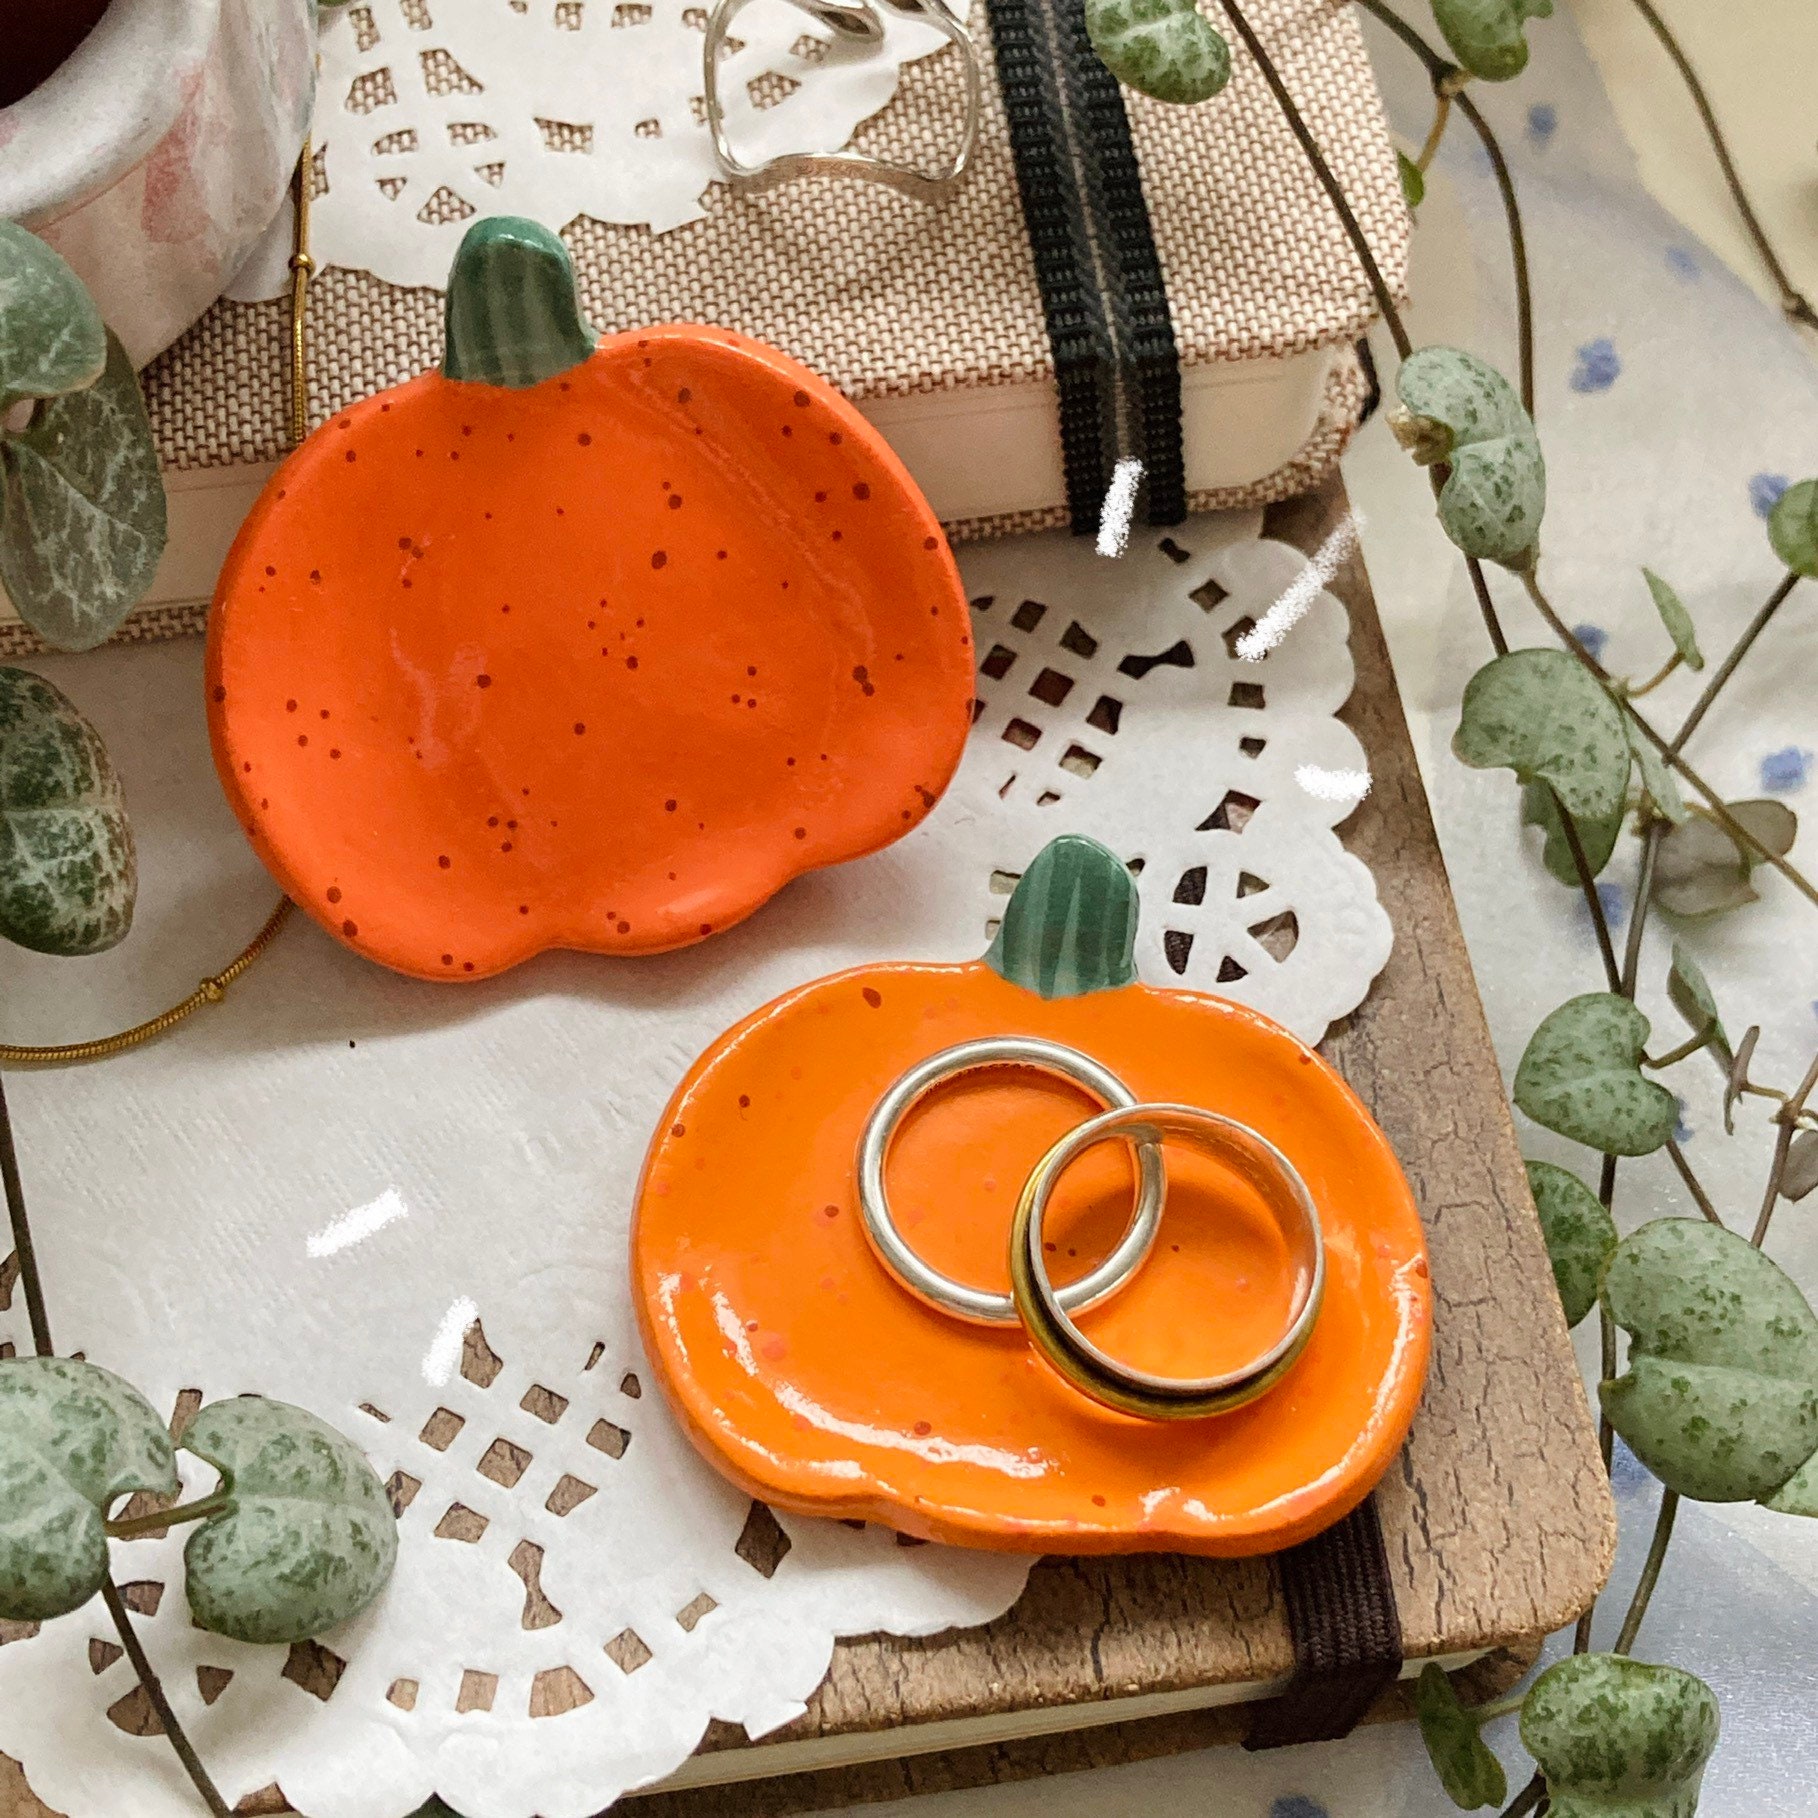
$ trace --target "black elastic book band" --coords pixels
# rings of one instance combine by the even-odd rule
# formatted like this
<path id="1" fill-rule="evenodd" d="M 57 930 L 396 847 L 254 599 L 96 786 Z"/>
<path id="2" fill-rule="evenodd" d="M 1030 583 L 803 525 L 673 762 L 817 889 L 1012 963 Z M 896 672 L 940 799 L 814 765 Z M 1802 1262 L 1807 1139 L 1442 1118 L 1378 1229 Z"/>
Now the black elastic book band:
<path id="1" fill-rule="evenodd" d="M 1186 514 L 1178 360 L 1168 303 L 1121 91 L 1089 45 L 1082 0 L 987 0 L 1000 88 L 1059 390 L 1062 445 L 1070 519 L 1076 534 L 1095 533 L 1106 488 L 1119 455 L 1134 454 L 1144 461 L 1148 522 L 1174 524 Z"/>
<path id="2" fill-rule="evenodd" d="M 1092 263 L 1084 213 L 1067 140 L 1057 72 L 1050 56 L 1040 0 L 987 0 L 997 71 L 1008 122 L 1009 136 L 1059 390 L 1061 435 L 1070 517 L 1076 534 L 1093 531 L 1113 464 L 1107 457 L 1106 415 L 1110 388 L 1105 381 L 1116 363 L 1104 301 L 1092 280 Z"/>
<path id="3" fill-rule="evenodd" d="M 1121 86 L 1092 49 L 1085 21 L 1084 0 L 1052 0 L 1065 33 L 1064 60 L 1073 112 L 1085 153 L 1086 191 L 1094 233 L 1109 254 L 1106 286 L 1114 340 L 1133 422 L 1129 450 L 1144 459 L 1148 524 L 1178 524 L 1186 514 L 1179 363 L 1169 304 Z"/>
<path id="4" fill-rule="evenodd" d="M 1374 1496 L 1335 1526 L 1276 1557 L 1296 1664 L 1290 1684 L 1279 1697 L 1254 1706 L 1244 1747 L 1254 1750 L 1346 1737 L 1380 1695 L 1398 1680 L 1403 1659 L 1402 1634 Z"/>

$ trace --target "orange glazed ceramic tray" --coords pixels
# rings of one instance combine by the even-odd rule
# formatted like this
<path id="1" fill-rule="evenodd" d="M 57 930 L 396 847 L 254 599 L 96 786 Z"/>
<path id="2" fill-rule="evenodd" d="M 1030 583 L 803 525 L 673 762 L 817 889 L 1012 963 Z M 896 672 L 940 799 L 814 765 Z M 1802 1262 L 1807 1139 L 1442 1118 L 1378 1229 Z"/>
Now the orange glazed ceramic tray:
<path id="1" fill-rule="evenodd" d="M 635 954 L 692 943 L 747 916 L 793 876 L 883 847 L 925 817 L 956 769 L 970 721 L 974 677 L 967 603 L 939 524 L 889 448 L 826 382 L 777 351 L 719 329 L 675 325 L 596 341 L 580 317 L 566 250 L 535 224 L 495 217 L 469 231 L 451 273 L 444 367 L 360 402 L 316 431 L 277 472 L 242 529 L 224 568 L 210 620 L 207 685 L 215 763 L 238 820 L 283 889 L 341 941 L 393 968 L 432 979 L 483 978 L 553 946 Z"/>
<path id="2" fill-rule="evenodd" d="M 1430 1287 L 1419 1213 L 1387 1140 L 1335 1070 L 1275 1023 L 1222 999 L 1134 982 L 1135 889 L 1120 863 L 1095 843 L 1064 835 L 1022 877 L 990 953 L 973 964 L 874 964 L 812 983 L 771 1002 L 726 1034 L 695 1064 L 673 1098 L 645 1163 L 633 1234 L 633 1288 L 648 1350 L 683 1423 L 711 1461 L 754 1495 L 800 1513 L 878 1521 L 919 1537 L 1000 1549 L 1081 1553 L 1168 1549 L 1232 1555 L 1278 1551 L 1332 1524 L 1363 1499 L 1400 1449 L 1421 1392 L 1429 1347 Z M 883 1270 L 862 1232 L 854 1155 L 871 1108 L 905 1069 L 959 1042 L 1008 1034 L 1044 1038 L 1085 1051 L 1143 1098 L 1196 1104 L 1251 1125 L 1289 1158 L 1310 1191 L 1324 1235 L 1328 1285 L 1308 1346 L 1280 1383 L 1238 1411 L 1198 1420 L 1137 1420 L 1085 1399 L 1043 1363 L 1022 1331 L 964 1324 L 926 1306 Z M 1201 1376 L 1236 1367 L 1266 1349 L 1285 1322 L 1293 1275 L 1281 1222 L 1228 1166 L 1170 1145 L 1166 1207 L 1155 1248 L 1132 1283 L 1080 1321 L 1102 1350 L 1158 1376 Z M 1011 1213 L 1028 1172 L 1052 1142 L 1099 1107 L 1064 1081 L 1030 1072 L 1003 1072 L 952 1081 L 911 1109 L 889 1155 L 889 1189 L 903 1233 L 933 1267 L 980 1287 L 1005 1288 Z M 1110 1251 L 1129 1220 L 1134 1172 L 1128 1149 L 1093 1149 L 1061 1181 L 1045 1231 L 1055 1278 L 1076 1278 Z"/>

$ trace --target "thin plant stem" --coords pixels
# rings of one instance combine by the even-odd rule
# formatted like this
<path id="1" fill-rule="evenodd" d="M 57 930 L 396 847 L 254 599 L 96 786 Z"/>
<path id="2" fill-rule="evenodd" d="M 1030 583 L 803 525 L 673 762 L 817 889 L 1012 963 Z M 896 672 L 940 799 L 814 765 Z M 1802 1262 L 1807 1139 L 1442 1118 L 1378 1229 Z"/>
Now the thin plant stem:
<path id="1" fill-rule="evenodd" d="M 1489 162 L 1503 206 L 1513 268 L 1517 326 L 1518 390 L 1531 421 L 1535 417 L 1534 334 L 1532 295 L 1524 227 L 1510 169 L 1494 132 L 1468 95 L 1457 96 L 1458 109 L 1476 133 Z"/>
<path id="2" fill-rule="evenodd" d="M 1644 1065 L 1655 1071 L 1662 1070 L 1686 1058 L 1706 1047 L 1710 1042 L 1717 1029 L 1716 1019 L 1707 1020 L 1698 1032 L 1671 1050 L 1657 1057 L 1642 1056 Z"/>
<path id="3" fill-rule="evenodd" d="M 1480 1725 L 1519 1711 L 1526 1699 L 1526 1689 L 1508 1694 L 1503 1698 L 1477 1706 L 1471 1707 L 1471 1714 Z"/>
<path id="4" fill-rule="evenodd" d="M 1702 691 L 1669 746 L 1669 755 L 1678 753 L 1706 715 L 1737 666 L 1778 611 L 1801 577 L 1795 572 L 1789 571 L 1738 638 Z"/>
<path id="5" fill-rule="evenodd" d="M 111 1580 L 103 1582 L 101 1595 L 132 1664 L 169 1741 L 213 1818 L 232 1818 L 232 1811 L 213 1783 L 182 1728 L 135 1629 L 121 1596 Z"/>
<path id="6" fill-rule="evenodd" d="M 39 1356 L 51 1356 L 55 1350 L 23 1193 L 9 1111 L 3 1084 L 0 1080 L 0 1179 L 4 1186 L 13 1243 L 35 1351 Z"/>
<path id="7" fill-rule="evenodd" d="M 1480 561 L 1474 557 L 1466 557 L 1467 573 L 1493 648 L 1498 656 L 1508 654 L 1509 647 Z M 1435 490 L 1440 483 L 1435 472 Z"/>
<path id="8" fill-rule="evenodd" d="M 1807 1100 L 1818 1085 L 1818 1056 L 1815 1056 L 1801 1083 L 1782 1105 L 1776 1116 L 1779 1127 L 1764 1198 L 1750 1242 L 1758 1250 L 1764 1245 L 1774 1211 L 1781 1196 L 1792 1141 Z"/>
<path id="9" fill-rule="evenodd" d="M 1221 5 L 1271 91 L 1287 123 L 1338 216 L 1362 266 L 1380 312 L 1402 361 L 1414 351 L 1397 305 L 1347 197 L 1319 147 L 1267 51 L 1235 0 L 1221 0 Z"/>
<path id="10" fill-rule="evenodd" d="M 1427 137 L 1420 151 L 1414 160 L 1415 167 L 1424 174 L 1429 168 L 1443 138 L 1450 116 L 1453 98 L 1450 92 L 1441 89 L 1435 95 L 1435 111 Z"/>
<path id="11" fill-rule="evenodd" d="M 1528 1818 L 1528 1814 L 1533 1813 L 1546 1797 L 1546 1787 L 1543 1775 L 1537 1771 L 1531 1779 L 1505 1808 L 1499 1818 Z"/>
<path id="12" fill-rule="evenodd" d="M 176 1505 L 166 1510 L 155 1510 L 139 1516 L 107 1521 L 104 1528 L 109 1538 L 125 1540 L 163 1531 L 173 1526 L 208 1518 L 230 1507 L 229 1499 L 218 1490 L 191 1502 Z"/>
<path id="13" fill-rule="evenodd" d="M 1566 809 L 1556 790 L 1549 784 L 1548 789 L 1577 874 L 1579 884 L 1590 914 L 1609 988 L 1613 993 L 1621 990 L 1621 974 L 1606 913 L 1596 887 L 1595 877 L 1574 818 Z"/>
<path id="14" fill-rule="evenodd" d="M 1658 1579 L 1671 1536 L 1679 1500 L 1678 1494 L 1670 1488 L 1664 1488 L 1654 1531 L 1642 1571 L 1612 1650 L 1616 1655 L 1628 1655 L 1632 1649 Z"/>
<path id="15" fill-rule="evenodd" d="M 1600 1381 L 1611 1381 L 1617 1374 L 1617 1351 L 1615 1323 L 1607 1307 L 1600 1300 L 1598 1305 L 1600 1348 Z M 1581 1614 L 1574 1628 L 1573 1654 L 1583 1654 L 1590 1650 L 1596 1604 L 1594 1600 Z M 1614 1439 L 1614 1431 L 1607 1414 L 1600 1412 L 1598 1427 L 1599 1452 L 1607 1480 L 1611 1473 Z M 1615 1157 L 1605 1155 L 1599 1197 L 1606 1210 L 1612 1205 L 1616 1173 Z"/>
<path id="16" fill-rule="evenodd" d="M 1662 666 L 1651 676 L 1642 682 L 1629 685 L 1626 690 L 1627 696 L 1632 699 L 1641 698 L 1653 692 L 1678 670 L 1683 660 L 1676 649 Z"/>
<path id="17" fill-rule="evenodd" d="M 1464 90 L 1466 73 L 1447 59 L 1382 0 L 1356 0 L 1359 5 L 1401 41 L 1426 67 L 1439 105 L 1450 98 L 1477 135 L 1490 164 L 1504 207 L 1513 271 L 1517 324 L 1519 393 L 1531 419 L 1534 414 L 1534 343 L 1532 298 L 1524 228 L 1512 176 L 1499 142 L 1482 113 Z"/>
<path id="18" fill-rule="evenodd" d="M 1754 1231 L 1749 1232 L 1749 1240 L 1758 1250 L 1767 1240 L 1767 1229 L 1774 1221 L 1774 1207 L 1780 1203 L 1780 1182 L 1787 1166 L 1787 1151 L 1793 1147 L 1793 1122 L 1787 1120 L 1774 1135 L 1774 1160 L 1767 1170 L 1767 1192 L 1762 1197 L 1762 1210 L 1754 1215 Z"/>
<path id="19" fill-rule="evenodd" d="M 1794 284 L 1761 225 L 1743 185 L 1705 89 L 1677 39 L 1649 0 L 1632 0 L 1636 8 L 1674 64 L 1703 123 L 1725 181 L 1747 233 L 1779 291 L 1782 311 L 1791 319 L 1811 328 L 1818 328 L 1818 312 Z"/>
<path id="20" fill-rule="evenodd" d="M 1710 1222 L 1723 1229 L 1723 1221 L 1689 1164 L 1679 1143 L 1670 1136 L 1664 1146 L 1668 1157 L 1704 1217 Z"/>
<path id="21" fill-rule="evenodd" d="M 1644 932 L 1652 895 L 1653 880 L 1658 854 L 1666 823 L 1657 818 L 1649 821 L 1643 837 L 1643 845 L 1635 889 L 1635 904 L 1628 927 L 1619 991 L 1632 1000 L 1636 992 Z"/>
<path id="22" fill-rule="evenodd" d="M 1730 813 L 1718 792 L 1678 753 L 1644 716 L 1626 702 L 1619 702 L 1622 711 L 1663 758 L 1704 800 L 1712 816 L 1736 842 L 1786 877 L 1808 899 L 1818 905 L 1818 888 L 1782 855 L 1775 853 Z M 1533 603 L 1571 655 L 1608 689 L 1614 680 L 1557 614 L 1530 567 L 1520 575 Z"/>

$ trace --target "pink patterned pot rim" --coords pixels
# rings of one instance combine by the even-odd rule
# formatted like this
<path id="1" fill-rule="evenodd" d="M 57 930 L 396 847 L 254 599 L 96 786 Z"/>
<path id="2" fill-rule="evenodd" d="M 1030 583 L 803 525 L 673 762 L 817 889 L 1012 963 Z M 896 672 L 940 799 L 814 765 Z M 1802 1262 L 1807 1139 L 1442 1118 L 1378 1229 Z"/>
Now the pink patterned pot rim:
<path id="1" fill-rule="evenodd" d="M 37 88 L 0 113 L 0 216 L 35 228 L 50 224 L 110 186 L 142 161 L 173 127 L 201 79 L 218 26 L 222 0 L 113 0 L 99 22 L 71 56 Z"/>

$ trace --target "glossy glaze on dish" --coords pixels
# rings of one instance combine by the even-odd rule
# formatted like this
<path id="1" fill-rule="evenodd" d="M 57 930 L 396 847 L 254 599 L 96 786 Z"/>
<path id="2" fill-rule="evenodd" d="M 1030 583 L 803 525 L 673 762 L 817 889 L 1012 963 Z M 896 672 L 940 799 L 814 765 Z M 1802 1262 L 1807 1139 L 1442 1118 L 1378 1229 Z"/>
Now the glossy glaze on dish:
<path id="1" fill-rule="evenodd" d="M 884 444 L 831 388 L 778 352 L 716 328 L 671 327 L 613 337 L 559 375 L 519 389 L 428 374 L 341 412 L 281 467 L 244 526 L 224 569 L 209 626 L 208 707 L 219 776 L 246 833 L 283 888 L 340 940 L 395 969 L 433 979 L 479 979 L 553 946 L 639 954 L 693 942 L 742 919 L 796 874 L 876 850 L 925 816 L 955 770 L 969 722 L 973 674 L 968 612 L 949 550 L 925 502 Z"/>
<path id="2" fill-rule="evenodd" d="M 1386 1139 L 1338 1073 L 1283 1029 L 1227 1000 L 1127 983 L 1046 997 L 980 963 L 874 965 L 810 984 L 767 1005 L 714 1044 L 680 1086 L 647 1158 L 633 1239 L 634 1284 L 646 1343 L 671 1400 L 707 1457 L 754 1495 L 792 1510 L 881 1521 L 913 1534 L 976 1546 L 1079 1553 L 1152 1549 L 1239 1555 L 1280 1549 L 1332 1523 L 1360 1501 L 1398 1452 L 1420 1395 L 1427 1355 L 1431 1295 L 1419 1214 Z M 1306 1352 L 1279 1386 L 1244 1410 L 1201 1421 L 1148 1424 L 1080 1397 L 1042 1364 L 1021 1333 L 965 1325 L 931 1310 L 889 1278 L 867 1248 L 856 1201 L 854 1151 L 871 1105 L 904 1068 L 960 1040 L 1003 1034 L 1038 1036 L 1081 1048 L 1116 1071 L 1140 1097 L 1202 1104 L 1253 1125 L 1293 1159 L 1319 1207 L 1329 1255 L 1327 1299 Z M 1211 1160 L 1170 1147 L 1168 1205 L 1154 1253 L 1137 1280 L 1081 1323 L 1106 1350 L 1157 1373 L 1203 1376 L 1254 1357 L 1281 1332 L 1289 1293 L 1283 1234 L 1256 1194 Z M 1022 1180 L 1050 1142 L 1095 1107 L 1069 1084 L 1032 1074 L 1002 1073 L 952 1081 L 907 1118 L 889 1161 L 889 1186 L 904 1232 L 936 1266 L 981 1286 L 1006 1285 L 1008 1224 Z M 1126 1154 L 1096 1149 L 1063 1179 L 1050 1218 L 1055 1276 L 1076 1275 L 1110 1248 L 1129 1213 L 1132 1171 Z"/>

